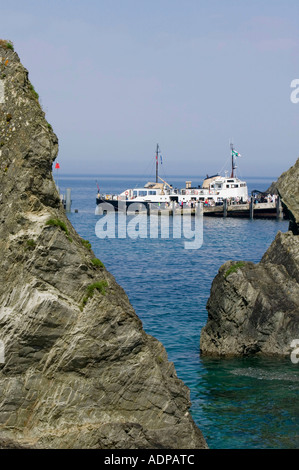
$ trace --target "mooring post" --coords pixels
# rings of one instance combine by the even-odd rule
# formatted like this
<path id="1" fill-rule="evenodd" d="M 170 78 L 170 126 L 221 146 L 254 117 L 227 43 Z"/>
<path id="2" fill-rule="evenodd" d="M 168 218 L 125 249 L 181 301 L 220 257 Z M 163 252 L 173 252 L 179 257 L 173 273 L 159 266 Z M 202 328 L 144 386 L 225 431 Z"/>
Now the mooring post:
<path id="1" fill-rule="evenodd" d="M 174 200 L 173 200 L 171 205 L 172 209 L 172 216 L 176 215 L 175 214 L 175 204 L 176 204 Z"/>
<path id="2" fill-rule="evenodd" d="M 227 198 L 223 199 L 223 217 L 226 218 L 227 216 L 227 199 L 225 199 Z"/>
<path id="3" fill-rule="evenodd" d="M 279 220 L 283 218 L 283 212 L 282 207 L 281 200 L 279 196 L 277 196 L 276 203 L 276 218 Z"/>
<path id="4" fill-rule="evenodd" d="M 203 204 L 200 200 L 200 202 L 197 202 L 195 208 L 195 214 L 196 216 L 200 216 L 203 215 Z"/>
<path id="5" fill-rule="evenodd" d="M 249 209 L 250 215 L 250 219 L 253 219 L 254 217 L 254 198 L 252 195 L 250 199 Z"/>
<path id="6" fill-rule="evenodd" d="M 67 188 L 66 191 L 66 212 L 71 212 L 71 188 Z"/>

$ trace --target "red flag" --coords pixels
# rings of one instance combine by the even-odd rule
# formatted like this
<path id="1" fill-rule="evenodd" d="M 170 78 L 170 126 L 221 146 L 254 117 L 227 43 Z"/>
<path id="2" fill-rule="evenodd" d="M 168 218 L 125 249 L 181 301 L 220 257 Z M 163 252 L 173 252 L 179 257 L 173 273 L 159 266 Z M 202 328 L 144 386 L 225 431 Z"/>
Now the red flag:
<path id="1" fill-rule="evenodd" d="M 57 162 L 55 166 L 55 169 L 60 169 L 60 166 L 58 162 Z"/>

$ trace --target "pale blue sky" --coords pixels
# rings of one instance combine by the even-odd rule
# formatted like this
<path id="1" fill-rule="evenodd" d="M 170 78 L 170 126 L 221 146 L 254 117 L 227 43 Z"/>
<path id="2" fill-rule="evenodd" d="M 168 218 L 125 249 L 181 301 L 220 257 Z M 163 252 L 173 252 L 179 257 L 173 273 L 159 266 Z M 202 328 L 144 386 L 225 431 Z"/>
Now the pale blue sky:
<path id="1" fill-rule="evenodd" d="M 60 143 L 59 161 L 62 173 L 93 174 L 143 174 L 154 157 L 156 144 L 160 143 L 166 174 L 198 175 L 220 171 L 229 157 L 229 139 L 233 138 L 236 148 L 242 155 L 239 164 L 239 176 L 278 176 L 295 162 L 299 154 L 299 104 L 293 104 L 290 99 L 292 79 L 299 78 L 299 0 L 67 0 L 11 0 L 1 3 L 1 38 L 12 40 L 23 64 L 29 71 L 29 76 L 39 95 L 48 120 L 52 124 Z"/>

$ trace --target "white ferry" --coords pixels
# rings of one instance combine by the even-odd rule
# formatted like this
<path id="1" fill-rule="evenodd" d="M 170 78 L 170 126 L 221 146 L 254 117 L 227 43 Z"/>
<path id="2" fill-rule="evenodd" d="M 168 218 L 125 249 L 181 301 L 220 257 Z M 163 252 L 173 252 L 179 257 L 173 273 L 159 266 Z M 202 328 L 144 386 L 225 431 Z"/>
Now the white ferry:
<path id="1" fill-rule="evenodd" d="M 248 191 L 246 182 L 236 177 L 235 172 L 236 168 L 235 161 L 235 157 L 239 155 L 231 144 L 232 158 L 232 168 L 230 177 L 226 176 L 215 175 L 210 177 L 208 175 L 204 180 L 202 186 L 192 187 L 190 181 L 186 181 L 186 187 L 181 189 L 174 188 L 158 176 L 158 158 L 160 151 L 157 143 L 156 154 L 156 181 L 146 183 L 144 187 L 136 188 L 130 188 L 117 195 L 113 194 L 102 194 L 98 193 L 96 201 L 97 205 L 107 202 L 117 208 L 119 201 L 124 201 L 127 206 L 136 203 L 150 204 L 159 206 L 163 205 L 167 207 L 174 202 L 182 207 L 187 206 L 192 206 L 199 202 L 203 202 L 206 205 L 222 205 L 224 198 L 234 202 L 247 203 L 248 199 Z"/>

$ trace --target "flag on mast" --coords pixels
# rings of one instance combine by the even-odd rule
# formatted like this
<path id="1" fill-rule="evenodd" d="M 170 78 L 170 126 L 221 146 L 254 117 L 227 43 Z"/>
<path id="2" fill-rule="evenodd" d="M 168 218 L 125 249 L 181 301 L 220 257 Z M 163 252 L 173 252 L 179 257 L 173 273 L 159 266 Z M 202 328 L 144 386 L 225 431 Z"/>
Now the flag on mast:
<path id="1" fill-rule="evenodd" d="M 58 162 L 57 162 L 55 166 L 55 169 L 60 169 L 60 166 Z"/>
<path id="2" fill-rule="evenodd" d="M 241 157 L 241 154 L 234 150 L 232 150 L 234 156 L 237 157 Z"/>

